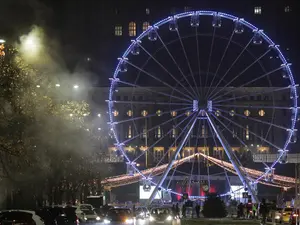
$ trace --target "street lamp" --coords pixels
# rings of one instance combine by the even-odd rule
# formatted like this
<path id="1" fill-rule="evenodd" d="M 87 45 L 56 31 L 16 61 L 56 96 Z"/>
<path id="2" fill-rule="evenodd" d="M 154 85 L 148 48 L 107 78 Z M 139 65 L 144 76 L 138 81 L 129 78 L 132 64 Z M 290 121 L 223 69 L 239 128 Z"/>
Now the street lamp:
<path id="1" fill-rule="evenodd" d="M 4 39 L 0 39 L 0 44 L 2 44 L 6 42 Z"/>
<path id="2" fill-rule="evenodd" d="M 78 89 L 79 87 L 76 83 L 73 87 L 74 89 Z"/>
<path id="3" fill-rule="evenodd" d="M 57 84 L 54 86 L 59 87 L 60 87 L 60 84 Z"/>

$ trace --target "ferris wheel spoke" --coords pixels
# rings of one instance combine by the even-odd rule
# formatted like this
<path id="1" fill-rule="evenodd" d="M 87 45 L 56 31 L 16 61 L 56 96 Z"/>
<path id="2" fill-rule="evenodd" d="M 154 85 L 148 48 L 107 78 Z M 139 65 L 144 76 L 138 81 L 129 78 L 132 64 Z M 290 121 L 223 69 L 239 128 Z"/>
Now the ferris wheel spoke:
<path id="1" fill-rule="evenodd" d="M 195 27 L 195 31 L 196 35 L 195 34 L 196 40 L 197 56 L 198 72 L 199 77 L 199 81 L 200 87 L 199 85 L 200 90 L 200 94 L 202 95 L 204 94 L 202 88 L 202 84 L 201 69 L 200 59 L 199 48 L 198 32 L 198 27 Z"/>
<path id="2" fill-rule="evenodd" d="M 236 89 L 246 86 L 253 83 L 254 82 L 259 80 L 267 76 L 271 75 L 277 71 L 281 70 L 282 68 L 281 66 L 277 68 L 266 73 L 262 74 L 262 75 L 247 82 L 242 85 L 239 85 L 241 86 L 234 88 Z M 228 94 L 229 93 L 233 92 L 235 90 L 228 90 L 230 91 L 223 93 L 225 94 L 220 94 L 219 96 L 213 95 L 217 97 L 213 98 L 213 100 L 215 100 L 220 98 Z M 220 93 L 219 91 L 218 93 Z"/>
<path id="3" fill-rule="evenodd" d="M 155 90 L 151 90 L 153 89 L 149 88 L 135 84 L 120 80 L 121 79 L 117 79 L 111 78 L 114 79 L 116 83 L 117 82 L 123 84 L 133 87 L 139 88 L 150 92 L 153 93 L 159 94 L 164 96 L 180 100 L 188 102 L 192 101 L 190 100 L 176 96 L 172 95 L 162 92 Z"/>
<path id="4" fill-rule="evenodd" d="M 190 99 L 193 99 L 190 96 L 184 93 L 173 87 L 169 84 L 163 81 L 157 77 L 146 71 L 138 66 L 134 64 L 129 61 L 126 61 L 126 63 L 127 63 L 138 70 L 151 77 L 155 80 L 159 82 L 172 89 L 172 90 L 177 92 L 186 97 Z"/>
<path id="5" fill-rule="evenodd" d="M 174 57 L 163 40 L 162 39 L 158 32 L 155 30 L 156 33 L 158 38 L 164 47 L 168 54 L 172 60 L 173 62 L 176 66 L 183 77 L 193 92 L 194 93 L 193 97 L 196 99 L 197 94 L 188 80 L 186 76 L 183 72 L 182 70 L 176 61 Z"/>
<path id="6" fill-rule="evenodd" d="M 173 142 L 171 146 L 173 148 L 176 143 L 178 138 L 179 138 L 184 135 L 186 130 L 188 130 L 189 126 L 196 120 L 197 114 L 194 113 L 194 115 L 192 119 L 190 119 L 190 120 L 185 126 L 182 130 L 182 131 L 178 136 Z M 159 161 L 157 165 L 152 170 L 149 176 L 150 178 L 151 176 L 151 175 L 155 172 L 156 168 L 160 165 L 166 156 L 168 154 L 169 154 L 171 148 L 169 148 L 163 156 Z M 173 159 L 176 160 L 176 159 L 177 158 Z"/>
<path id="7" fill-rule="evenodd" d="M 247 44 L 240 53 L 237 57 L 233 62 L 231 65 L 224 74 L 221 78 L 217 84 L 211 92 L 208 98 L 212 98 L 211 97 L 215 91 L 224 79 L 226 76 L 230 71 L 233 67 L 243 54 L 251 43 L 252 43 L 253 39 L 253 37 L 252 37 Z"/>
<path id="8" fill-rule="evenodd" d="M 188 119 L 189 119 L 191 118 L 187 117 L 185 118 L 180 122 L 174 126 L 170 129 L 169 128 L 168 132 L 163 135 L 150 146 L 148 146 L 150 147 L 146 146 L 147 148 L 143 153 L 133 160 L 134 163 L 137 160 L 152 148 L 158 143 L 162 140 L 169 135 L 170 135 L 173 130 L 174 129 L 178 128 L 180 125 Z M 149 130 L 145 132 L 146 134 L 150 132 Z M 161 126 L 160 124 L 159 126 Z"/>
<path id="9" fill-rule="evenodd" d="M 199 92 L 197 87 L 197 83 L 196 83 L 192 68 L 191 67 L 189 59 L 187 55 L 187 53 L 181 37 L 179 29 L 175 30 L 177 31 L 177 35 L 178 35 L 181 46 L 186 60 L 188 67 L 194 83 L 196 91 L 196 95 L 198 98 L 199 99 L 200 97 Z"/>
<path id="10" fill-rule="evenodd" d="M 215 147 L 216 146 L 218 146 L 217 141 L 216 141 L 214 133 L 212 128 L 209 122 L 208 124 L 210 131 L 210 132 L 212 135 Z M 223 168 L 226 176 L 227 184 L 228 182 L 229 187 L 231 187 L 230 179 L 229 178 L 226 170 Z M 223 160 L 222 161 L 223 163 Z"/>
<path id="11" fill-rule="evenodd" d="M 114 121 L 113 124 L 120 124 L 124 123 L 138 120 L 145 119 L 157 116 L 159 115 L 156 113 L 152 114 L 150 114 L 146 116 L 132 117 L 128 119 L 118 121 Z M 185 110 L 185 111 L 193 108 L 189 107 L 184 107 L 186 108 L 175 109 L 177 110 L 172 110 L 164 112 L 161 113 L 160 116 L 166 115 L 170 114 L 169 115 L 173 112 L 177 112 Z"/>
<path id="12" fill-rule="evenodd" d="M 223 123 L 218 117 L 213 114 L 211 114 L 215 119 L 216 120 L 229 132 L 231 133 L 231 135 L 235 137 L 242 145 L 248 149 L 253 153 L 255 153 L 251 151 L 254 149 L 248 148 L 248 145 L 237 135 L 231 130 L 230 130 L 228 126 Z M 263 162 L 264 165 L 267 166 L 267 164 Z"/>
<path id="13" fill-rule="evenodd" d="M 215 106 L 231 108 L 249 108 L 266 109 L 277 109 L 282 110 L 287 109 L 288 111 L 288 109 L 292 110 L 293 108 L 294 107 L 286 106 L 274 106 L 270 105 L 272 106 L 258 105 L 228 105 L 216 104 L 212 106 L 216 107 Z"/>
<path id="14" fill-rule="evenodd" d="M 200 135 L 200 127 L 201 123 L 200 125 L 200 120 L 198 120 L 198 127 L 196 135 L 195 145 L 195 149 L 197 149 L 198 145 L 198 143 Z M 194 169 L 195 159 L 193 159 L 192 164 L 191 170 L 189 176 L 190 177 L 189 180 L 189 186 L 188 190 L 190 190 L 190 189 L 192 178 L 193 173 Z M 195 152 L 194 153 L 195 155 Z"/>
<path id="15" fill-rule="evenodd" d="M 231 43 L 233 37 L 235 33 L 235 30 L 233 30 L 229 40 L 228 41 L 228 42 L 221 58 L 220 63 L 219 63 L 215 73 L 214 74 L 212 81 L 210 83 L 207 93 L 205 97 L 207 96 L 209 97 L 211 93 L 210 94 L 210 90 L 212 86 L 216 76 L 218 74 L 220 67 L 222 64 L 224 58 L 227 52 L 228 48 Z"/>
<path id="16" fill-rule="evenodd" d="M 213 98 L 215 96 L 227 87 L 234 81 L 245 73 L 245 72 L 259 61 L 271 51 L 271 48 L 268 49 L 268 50 L 259 57 L 247 67 L 240 73 L 232 79 L 217 92 L 211 96 Z"/>
<path id="17" fill-rule="evenodd" d="M 285 87 L 279 88 L 273 89 L 273 88 L 266 90 L 268 91 L 255 92 L 251 92 L 251 96 L 255 96 L 262 95 L 268 93 L 273 93 L 278 91 L 282 91 L 288 89 L 290 89 L 290 86 Z M 231 98 L 226 98 L 222 100 L 212 101 L 215 103 L 219 103 L 226 102 L 234 100 L 241 99 L 245 97 L 249 97 L 249 94 L 245 94 L 247 95 L 236 96 Z"/>
<path id="18" fill-rule="evenodd" d="M 152 131 L 156 129 L 160 126 L 167 124 L 174 121 L 176 119 L 178 119 L 185 115 L 186 115 L 186 113 L 182 113 L 178 115 L 177 116 L 172 118 L 168 120 L 167 120 L 161 124 L 155 126 L 149 129 L 148 128 L 148 132 Z M 124 144 L 122 145 L 126 144 L 131 141 L 136 140 L 134 139 L 141 137 L 139 136 L 143 135 L 144 132 L 141 132 L 131 138 L 127 139 L 120 143 L 120 144 Z"/>
<path id="19" fill-rule="evenodd" d="M 247 120 L 249 120 L 261 123 L 268 125 L 284 130 L 290 130 L 288 129 L 290 128 L 286 127 L 276 124 L 272 123 L 262 120 L 254 118 L 240 114 L 239 114 L 235 112 L 234 111 L 234 116 L 238 116 Z M 231 112 L 229 111 L 218 108 L 213 108 L 218 110 L 220 110 L 218 111 L 224 112 L 229 114 Z"/>
<path id="20" fill-rule="evenodd" d="M 205 83 L 204 88 L 206 88 L 207 83 L 210 70 L 211 59 L 213 47 L 214 47 L 214 43 L 215 35 L 216 27 L 214 27 L 212 41 L 211 43 L 209 56 L 208 65 L 205 79 Z M 207 94 L 206 91 L 207 90 L 203 90 L 205 91 L 205 95 Z"/>
<path id="21" fill-rule="evenodd" d="M 181 82 L 164 66 L 150 53 L 140 44 L 139 45 L 144 52 L 157 63 L 160 67 L 174 79 L 177 83 L 178 84 L 183 88 L 185 89 L 188 94 L 192 97 L 194 95 L 181 83 L 183 82 Z"/>
<path id="22" fill-rule="evenodd" d="M 258 138 L 264 142 L 265 142 L 272 146 L 278 150 L 281 150 L 281 148 L 271 142 L 264 138 L 259 135 L 258 135 L 252 131 L 248 129 L 247 129 L 239 124 L 235 122 L 231 119 L 230 119 L 227 117 L 221 114 L 220 115 L 221 117 L 230 122 L 236 126 L 246 131 L 246 130 L 250 132 L 249 133 L 253 135 Z"/>
<path id="23" fill-rule="evenodd" d="M 113 103 L 118 104 L 131 104 L 136 105 L 134 104 L 138 105 L 142 104 L 143 105 L 166 105 L 166 102 L 159 102 L 143 101 L 125 101 L 113 100 Z M 190 104 L 186 103 L 176 102 L 168 102 L 167 104 L 171 105 L 188 106 L 192 106 L 192 101 Z"/>

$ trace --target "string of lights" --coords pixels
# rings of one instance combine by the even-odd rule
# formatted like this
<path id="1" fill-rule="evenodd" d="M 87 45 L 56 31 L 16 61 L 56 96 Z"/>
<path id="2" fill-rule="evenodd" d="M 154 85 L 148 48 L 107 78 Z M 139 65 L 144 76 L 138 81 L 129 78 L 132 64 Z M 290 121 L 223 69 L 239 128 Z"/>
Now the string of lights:
<path id="1" fill-rule="evenodd" d="M 147 176 L 152 172 L 152 168 L 140 171 L 142 173 L 136 173 L 131 176 L 129 175 L 122 175 L 110 177 L 107 178 L 101 182 L 103 186 L 108 187 L 117 187 L 134 183 L 139 182 L 143 178 L 141 174 Z M 173 168 L 176 167 L 193 158 L 200 155 L 211 162 L 225 169 L 234 174 L 236 174 L 233 165 L 225 161 L 221 160 L 215 158 L 202 153 L 197 153 L 190 156 L 178 160 L 174 163 Z M 272 182 L 267 182 L 263 180 L 259 180 L 259 183 L 270 186 L 284 188 L 289 188 L 293 187 L 295 183 L 295 179 L 291 177 L 283 176 L 274 174 L 274 178 Z M 247 172 L 250 177 L 256 179 L 264 174 L 264 172 L 252 169 L 246 168 L 244 166 L 245 171 Z M 155 171 L 152 175 L 155 176 L 160 174 L 164 171 L 168 164 L 164 164 L 158 167 L 157 167 Z"/>

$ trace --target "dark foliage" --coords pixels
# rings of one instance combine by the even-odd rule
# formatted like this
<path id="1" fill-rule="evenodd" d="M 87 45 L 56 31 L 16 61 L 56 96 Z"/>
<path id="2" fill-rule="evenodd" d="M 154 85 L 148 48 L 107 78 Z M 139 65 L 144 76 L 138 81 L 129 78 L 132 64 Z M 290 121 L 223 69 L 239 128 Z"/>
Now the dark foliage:
<path id="1" fill-rule="evenodd" d="M 226 207 L 225 204 L 222 199 L 218 196 L 214 194 L 210 194 L 206 197 L 208 198 L 205 200 L 202 213 L 203 213 L 204 217 L 209 218 L 221 218 L 226 217 L 227 213 Z"/>

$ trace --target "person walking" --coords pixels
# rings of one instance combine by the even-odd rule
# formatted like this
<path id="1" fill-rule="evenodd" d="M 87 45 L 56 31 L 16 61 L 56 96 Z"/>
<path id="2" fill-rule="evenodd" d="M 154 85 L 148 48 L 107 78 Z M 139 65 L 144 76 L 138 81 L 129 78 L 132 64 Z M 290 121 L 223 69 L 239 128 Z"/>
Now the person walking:
<path id="1" fill-rule="evenodd" d="M 186 206 L 187 205 L 183 204 L 182 209 L 182 214 L 183 218 L 186 218 Z"/>
<path id="2" fill-rule="evenodd" d="M 178 202 L 176 205 L 176 212 L 177 216 L 180 216 L 180 210 Z"/>
<path id="3" fill-rule="evenodd" d="M 268 212 L 268 207 L 266 203 L 266 201 L 263 197 L 261 204 L 260 205 L 259 213 L 260 213 L 262 217 L 261 224 L 264 225 L 266 224 L 266 219 Z"/>
<path id="4" fill-rule="evenodd" d="M 195 211 L 196 211 L 197 218 L 200 218 L 200 205 L 197 203 L 195 207 Z"/>
<path id="5" fill-rule="evenodd" d="M 252 218 L 255 219 L 256 219 L 256 214 L 257 208 L 256 204 L 252 204 Z"/>

